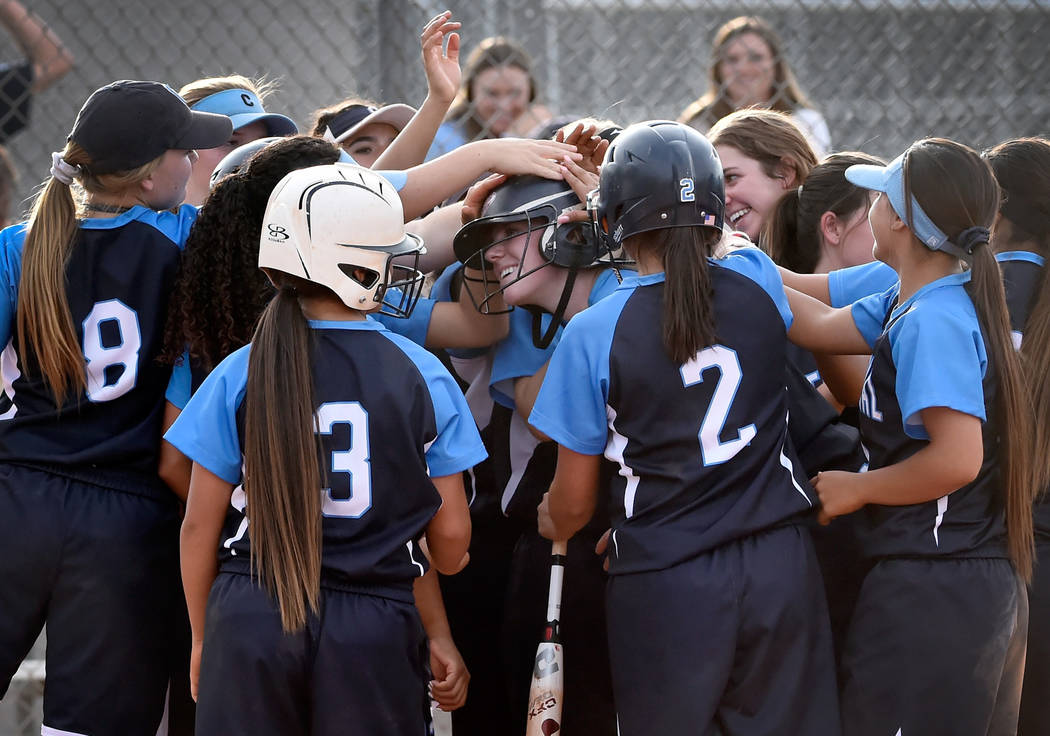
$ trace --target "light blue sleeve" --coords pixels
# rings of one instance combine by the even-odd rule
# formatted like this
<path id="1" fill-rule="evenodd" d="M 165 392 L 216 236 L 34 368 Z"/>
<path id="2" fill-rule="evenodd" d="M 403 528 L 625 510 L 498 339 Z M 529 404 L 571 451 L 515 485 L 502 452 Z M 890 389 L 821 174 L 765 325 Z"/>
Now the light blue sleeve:
<path id="1" fill-rule="evenodd" d="M 886 317 L 893 304 L 899 287 L 895 284 L 885 292 L 871 295 L 857 301 L 852 304 L 851 312 L 855 325 L 870 348 L 874 349 L 875 343 L 882 333 Z"/>
<path id="2" fill-rule="evenodd" d="M 192 374 L 188 351 L 183 354 L 181 361 L 173 367 L 172 374 L 165 393 L 165 400 L 182 411 L 192 396 Z"/>
<path id="3" fill-rule="evenodd" d="M 400 192 L 405 186 L 407 182 L 407 173 L 404 171 L 382 170 L 375 171 L 395 187 L 395 191 Z"/>
<path id="4" fill-rule="evenodd" d="M 507 337 L 492 348 L 493 356 L 490 378 L 490 394 L 495 402 L 509 408 L 514 408 L 514 396 L 513 381 L 518 378 L 532 376 L 546 364 L 553 354 L 564 330 L 560 327 L 548 348 L 542 350 L 534 345 L 532 338 L 532 314 L 521 308 L 512 310 L 509 316 L 509 332 Z M 541 319 L 541 330 L 546 331 L 553 316 L 544 313 Z"/>
<path id="5" fill-rule="evenodd" d="M 248 370 L 250 344 L 234 352 L 215 368 L 186 405 L 179 417 L 163 437 L 192 460 L 229 483 L 237 483 L 241 480 L 242 455 L 237 424 L 237 411 L 244 399 Z"/>
<path id="6" fill-rule="evenodd" d="M 435 135 L 433 142 L 426 156 L 425 161 L 430 161 L 455 149 L 465 144 L 467 141 L 457 126 L 450 122 L 446 122 L 441 124 Z"/>
<path id="7" fill-rule="evenodd" d="M 431 298 L 420 297 L 411 313 L 406 319 L 377 313 L 369 316 L 369 318 L 379 322 L 392 332 L 403 336 L 420 346 L 424 346 L 435 306 L 437 302 Z M 389 291 L 400 293 L 396 288 Z M 395 304 L 398 298 L 393 298 Z"/>
<path id="8" fill-rule="evenodd" d="M 184 203 L 174 212 L 168 210 L 147 212 L 137 219 L 151 224 L 160 231 L 181 249 L 184 247 L 190 231 L 197 218 L 198 207 Z"/>
<path id="9" fill-rule="evenodd" d="M 735 250 L 724 257 L 713 261 L 716 265 L 730 269 L 750 279 L 763 288 L 772 300 L 785 324 L 785 329 L 790 329 L 793 322 L 793 316 L 785 294 L 780 274 L 772 260 L 761 249 L 748 247 Z"/>
<path id="10" fill-rule="evenodd" d="M 0 351 L 6 346 L 14 333 L 22 260 L 22 252 L 26 231 L 27 223 L 21 223 L 3 229 L 0 233 Z"/>
<path id="11" fill-rule="evenodd" d="M 608 434 L 607 402 L 609 391 L 609 355 L 618 316 L 631 290 L 618 292 L 575 316 L 568 324 L 552 357 L 529 420 L 532 425 L 562 446 L 581 454 L 600 455 L 605 451 Z"/>
<path id="12" fill-rule="evenodd" d="M 891 267 L 879 261 L 872 262 L 833 271 L 828 274 L 828 288 L 832 307 L 838 308 L 846 306 L 870 295 L 883 293 L 898 281 L 898 277 Z"/>
<path id="13" fill-rule="evenodd" d="M 929 439 L 918 412 L 930 407 L 945 407 L 986 420 L 982 379 L 987 367 L 985 347 L 976 316 L 961 310 L 948 310 L 931 299 L 909 310 L 894 323 L 889 334 L 896 374 L 896 392 L 906 435 L 918 439 Z"/>
<path id="14" fill-rule="evenodd" d="M 398 335 L 386 332 L 381 333 L 393 342 L 415 363 L 427 385 L 434 411 L 437 435 L 427 448 L 425 454 L 430 477 L 443 477 L 467 470 L 485 459 L 487 454 L 469 407 L 463 394 L 455 380 L 436 357 L 415 344 Z"/>

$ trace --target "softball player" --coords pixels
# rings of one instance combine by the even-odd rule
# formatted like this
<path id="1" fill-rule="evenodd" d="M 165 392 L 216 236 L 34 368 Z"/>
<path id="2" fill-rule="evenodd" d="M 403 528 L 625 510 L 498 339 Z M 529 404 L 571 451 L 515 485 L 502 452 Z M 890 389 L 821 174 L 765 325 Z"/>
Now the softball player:
<path id="1" fill-rule="evenodd" d="M 878 258 L 893 267 L 901 280 L 887 291 L 861 300 L 848 309 L 832 310 L 793 292 L 790 296 L 796 319 L 790 337 L 807 349 L 843 353 L 873 353 L 861 400 L 861 436 L 871 462 L 867 473 L 824 472 L 814 480 L 827 519 L 864 508 L 864 552 L 876 563 L 864 580 L 849 631 L 843 661 L 843 725 L 848 734 L 1014 734 L 1017 716 L 1016 684 L 1023 666 L 1023 648 L 1016 645 L 1027 624 L 1027 597 L 1018 576 L 1029 577 L 1032 564 L 1031 483 L 1028 458 L 1030 422 L 1022 398 L 1022 377 L 1011 339 L 1001 280 L 988 241 L 1000 194 L 989 166 L 967 147 L 940 138 L 919 141 L 887 167 L 855 166 L 846 171 L 851 182 L 880 193 L 869 213 Z"/>
<path id="2" fill-rule="evenodd" d="M 489 268 L 477 270 L 484 276 L 486 296 L 498 294 L 515 307 L 510 316 L 510 335 L 492 348 L 484 385 L 494 402 L 488 442 L 492 465 L 507 469 L 489 494 L 517 528 L 507 576 L 507 605 L 503 608 L 504 673 L 511 694 L 512 732 L 524 731 L 535 648 L 546 620 L 546 594 L 549 577 L 550 542 L 540 537 L 536 528 L 536 506 L 553 476 L 556 452 L 552 442 L 541 442 L 529 432 L 524 418 L 531 407 L 534 382 L 538 385 L 565 321 L 613 291 L 620 282 L 612 261 L 601 256 L 590 228 L 556 222 L 563 210 L 580 206 L 580 199 L 569 183 L 525 176 L 511 178 L 497 187 L 485 201 L 480 217 L 466 224 L 456 236 L 453 247 L 462 263 Z M 586 532 L 573 538 L 567 559 L 565 592 L 561 610 L 561 637 L 573 655 L 573 666 L 566 670 L 564 729 L 591 734 L 616 733 L 606 642 L 606 623 L 600 603 L 606 581 L 600 560 L 592 551 L 608 524 L 608 514 L 598 514 Z"/>
<path id="3" fill-rule="evenodd" d="M 0 696 L 46 622 L 48 635 L 44 733 L 79 734 L 111 733 L 153 735 L 160 725 L 171 663 L 170 616 L 179 603 L 176 535 L 179 522 L 176 500 L 156 476 L 164 392 L 170 371 L 158 364 L 166 304 L 195 208 L 180 207 L 197 149 L 219 145 L 231 135 L 229 118 L 191 111 L 169 87 L 155 82 L 119 81 L 96 90 L 81 108 L 63 152 L 53 154 L 52 178 L 38 198 L 29 221 L 0 232 L 0 338 L 4 380 L 0 435 Z M 76 208 L 71 187 L 75 180 L 86 192 L 82 206 Z"/>
<path id="4" fill-rule="evenodd" d="M 427 570 L 420 541 L 424 533 L 435 568 L 450 575 L 463 566 L 471 529 L 460 472 L 484 458 L 484 449 L 458 386 L 434 357 L 365 316 L 392 277 L 394 257 L 422 250 L 419 239 L 405 234 L 401 203 L 389 182 L 367 169 L 340 164 L 293 171 L 277 185 L 266 208 L 258 260 L 278 289 L 249 345 L 231 354 L 210 374 L 165 438 L 195 462 L 183 533 L 183 571 L 194 636 L 193 675 L 200 671 L 197 718 L 198 733 L 344 733 L 348 724 L 363 723 L 374 734 L 423 734 L 427 711 L 425 639 L 412 599 L 412 581 Z"/>
<path id="5" fill-rule="evenodd" d="M 984 153 L 1004 193 L 993 236 L 993 241 L 1002 273 L 1014 342 L 1020 349 L 1028 379 L 1028 396 L 1036 416 L 1034 461 L 1036 465 L 1037 496 L 1033 516 L 1036 545 L 1036 566 L 1030 590 L 1030 610 L 1023 693 L 1021 697 L 1018 735 L 1029 736 L 1050 732 L 1050 704 L 1045 696 L 1050 686 L 1050 492 L 1050 427 L 1046 419 L 1050 414 L 1050 382 L 1046 368 L 1050 361 L 1050 269 L 1046 269 L 1046 259 L 1050 253 L 1050 213 L 1046 204 L 1050 199 L 1050 141 L 1043 139 L 1019 139 L 1001 144 Z"/>
<path id="6" fill-rule="evenodd" d="M 588 521 L 597 502 L 601 454 L 620 465 L 610 484 L 612 525 L 606 600 L 613 685 L 621 734 L 764 733 L 838 733 L 838 712 L 830 636 L 816 560 L 802 518 L 814 504 L 788 439 L 784 360 L 791 317 L 774 264 L 757 249 L 743 248 L 717 260 L 710 257 L 722 235 L 724 208 L 722 169 L 713 148 L 697 130 L 658 120 L 629 127 L 610 146 L 602 168 L 596 215 L 606 239 L 635 258 L 639 277 L 625 280 L 613 295 L 573 317 L 555 351 L 529 421 L 560 445 L 555 479 L 539 510 L 540 533 L 550 538 L 568 539 Z"/>

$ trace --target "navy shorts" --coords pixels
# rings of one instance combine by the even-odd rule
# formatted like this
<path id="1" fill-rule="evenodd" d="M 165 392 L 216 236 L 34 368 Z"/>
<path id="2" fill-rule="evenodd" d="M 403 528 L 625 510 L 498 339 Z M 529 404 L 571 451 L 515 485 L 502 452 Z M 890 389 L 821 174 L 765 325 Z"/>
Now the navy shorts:
<path id="1" fill-rule="evenodd" d="M 1018 736 L 1044 736 L 1050 733 L 1050 540 L 1039 539 L 1036 547 L 1037 559 L 1029 594 L 1030 609 L 1027 654 L 1019 721 Z"/>
<path id="2" fill-rule="evenodd" d="M 118 734 L 154 736 L 161 721 L 173 658 L 172 617 L 182 598 L 178 574 L 178 512 L 174 495 L 170 503 L 96 486 L 34 469 L 0 463 L 0 697 L 5 693 L 13 675 L 47 622 L 46 679 L 42 719 L 46 729 L 73 734 Z"/>
<path id="3" fill-rule="evenodd" d="M 609 645 L 616 705 L 621 736 L 692 736 L 712 734 L 838 736 L 839 714 L 830 629 L 821 578 L 807 530 L 789 526 L 740 539 L 665 570 L 610 576 L 607 591 Z"/>
<path id="4" fill-rule="evenodd" d="M 1007 559 L 895 559 L 879 561 L 864 579 L 848 634 L 842 661 L 842 699 L 844 736 L 883 736 L 919 734 L 927 736 L 1011 736 L 1016 733 L 1027 628 L 1028 603 L 1025 588 Z"/>
<path id="5" fill-rule="evenodd" d="M 198 736 L 283 736 L 288 734 L 398 736 L 424 736 L 429 726 L 427 643 L 414 603 L 369 595 L 322 589 L 319 615 L 311 616 L 302 631 L 285 634 L 274 600 L 246 574 L 219 573 L 208 599 L 195 728 Z"/>

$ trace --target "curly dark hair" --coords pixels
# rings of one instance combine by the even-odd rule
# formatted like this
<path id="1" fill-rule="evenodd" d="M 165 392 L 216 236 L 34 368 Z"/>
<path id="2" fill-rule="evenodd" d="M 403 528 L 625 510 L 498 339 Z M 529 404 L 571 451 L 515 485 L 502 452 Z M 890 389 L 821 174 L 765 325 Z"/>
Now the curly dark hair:
<path id="1" fill-rule="evenodd" d="M 229 354 L 250 342 L 258 318 L 276 291 L 258 266 L 259 235 L 269 195 L 280 180 L 291 171 L 311 166 L 335 163 L 341 154 L 338 147 L 322 139 L 300 135 L 280 140 L 259 151 L 250 159 L 242 172 L 225 177 L 216 185 L 203 205 L 188 237 L 169 308 L 161 362 L 175 365 L 187 349 L 193 364 L 207 373 Z"/>

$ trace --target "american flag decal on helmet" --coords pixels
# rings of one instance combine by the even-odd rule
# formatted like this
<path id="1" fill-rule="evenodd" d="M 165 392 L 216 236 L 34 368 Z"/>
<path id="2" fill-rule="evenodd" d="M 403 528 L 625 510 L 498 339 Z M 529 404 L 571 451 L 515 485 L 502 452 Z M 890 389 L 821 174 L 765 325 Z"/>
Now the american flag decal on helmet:
<path id="1" fill-rule="evenodd" d="M 706 214 L 703 221 L 705 226 L 714 226 L 716 217 L 712 214 Z"/>

